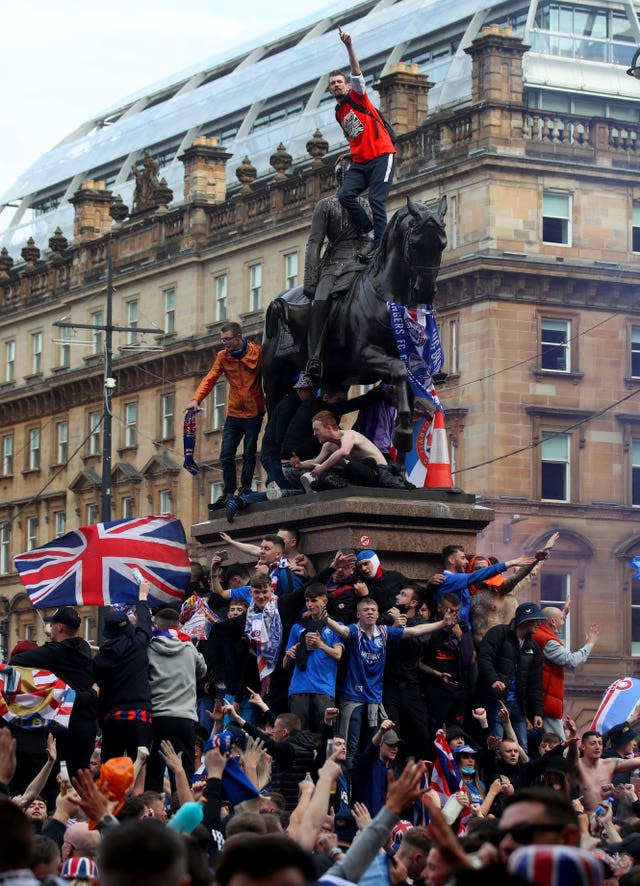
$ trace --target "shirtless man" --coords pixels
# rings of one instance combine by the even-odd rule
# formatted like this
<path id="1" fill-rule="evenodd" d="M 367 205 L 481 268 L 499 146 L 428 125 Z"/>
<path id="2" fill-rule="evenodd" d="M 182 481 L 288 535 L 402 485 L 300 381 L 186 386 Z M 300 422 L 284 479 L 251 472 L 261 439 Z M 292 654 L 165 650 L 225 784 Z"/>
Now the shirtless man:
<path id="1" fill-rule="evenodd" d="M 603 740 L 599 732 L 587 731 L 583 734 L 580 744 L 583 756 L 579 759 L 578 750 L 578 742 L 576 724 L 567 716 L 565 722 L 568 738 L 568 753 L 567 757 L 570 775 L 579 782 L 582 795 L 582 803 L 587 814 L 593 813 L 602 800 L 602 787 L 610 788 L 614 774 L 634 771 L 640 764 L 640 758 L 602 758 Z"/>
<path id="2" fill-rule="evenodd" d="M 301 461 L 292 455 L 291 464 L 296 468 L 302 468 L 307 472 L 301 476 L 300 481 L 308 493 L 312 490 L 314 481 L 319 480 L 333 468 L 349 461 L 369 459 L 374 464 L 377 472 L 379 485 L 385 487 L 405 488 L 403 482 L 391 472 L 384 456 L 377 446 L 362 434 L 352 430 L 343 430 L 339 428 L 335 416 L 326 409 L 314 415 L 312 426 L 314 436 L 322 445 L 320 452 L 313 460 Z"/>

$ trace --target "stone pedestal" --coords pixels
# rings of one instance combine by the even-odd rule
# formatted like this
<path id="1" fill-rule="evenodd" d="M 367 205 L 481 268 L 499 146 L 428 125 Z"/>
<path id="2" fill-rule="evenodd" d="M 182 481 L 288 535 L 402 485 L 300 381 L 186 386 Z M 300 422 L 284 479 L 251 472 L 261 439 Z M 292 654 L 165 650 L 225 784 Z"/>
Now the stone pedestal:
<path id="1" fill-rule="evenodd" d="M 301 547 L 320 569 L 329 564 L 336 550 L 344 548 L 373 549 L 378 553 L 384 568 L 400 570 L 412 579 L 423 580 L 441 568 L 440 553 L 443 546 L 450 543 L 461 544 L 468 551 L 475 551 L 477 534 L 494 518 L 493 511 L 475 504 L 475 496 L 450 490 L 423 490 L 403 491 L 349 487 L 343 490 L 296 496 L 250 506 L 238 516 L 231 526 L 226 520 L 224 510 L 213 512 L 215 519 L 193 525 L 190 533 L 202 547 L 208 562 L 216 551 L 227 547 L 218 534 L 225 530 L 237 541 L 256 543 L 266 534 L 272 534 L 287 524 L 297 527 L 302 534 Z M 233 562 L 253 562 L 254 558 L 246 556 L 231 547 L 228 558 Z"/>

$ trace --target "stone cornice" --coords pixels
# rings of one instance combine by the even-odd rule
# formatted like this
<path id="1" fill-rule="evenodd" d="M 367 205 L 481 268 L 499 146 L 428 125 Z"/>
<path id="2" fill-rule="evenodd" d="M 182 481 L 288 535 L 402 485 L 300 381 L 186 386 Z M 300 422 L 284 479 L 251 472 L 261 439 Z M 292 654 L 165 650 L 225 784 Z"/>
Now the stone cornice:
<path id="1" fill-rule="evenodd" d="M 513 257 L 511 253 L 501 256 L 476 253 L 443 263 L 438 279 L 437 308 L 443 310 L 478 301 L 491 300 L 512 301 L 578 309 L 587 307 L 640 315 L 640 270 L 632 267 L 599 267 L 595 278 L 593 266 L 565 262 L 556 264 L 551 260 Z"/>

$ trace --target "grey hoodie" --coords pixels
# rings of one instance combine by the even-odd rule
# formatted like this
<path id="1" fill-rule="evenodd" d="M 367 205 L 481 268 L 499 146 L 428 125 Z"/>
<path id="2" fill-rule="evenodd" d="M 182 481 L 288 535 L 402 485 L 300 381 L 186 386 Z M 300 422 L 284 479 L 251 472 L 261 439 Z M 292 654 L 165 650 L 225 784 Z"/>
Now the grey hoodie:
<path id="1" fill-rule="evenodd" d="M 196 678 L 205 677 L 207 669 L 204 658 L 195 648 L 191 642 L 182 641 L 176 637 L 154 636 L 151 640 L 148 653 L 152 711 L 153 716 L 168 716 L 197 721 L 196 704 Z"/>

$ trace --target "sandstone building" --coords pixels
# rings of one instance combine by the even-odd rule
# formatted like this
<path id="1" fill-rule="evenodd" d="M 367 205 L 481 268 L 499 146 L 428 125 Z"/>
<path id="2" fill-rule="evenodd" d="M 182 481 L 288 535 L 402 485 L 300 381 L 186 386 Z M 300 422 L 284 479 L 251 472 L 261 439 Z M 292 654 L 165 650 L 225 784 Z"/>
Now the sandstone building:
<path id="1" fill-rule="evenodd" d="M 636 8 L 630 3 L 474 2 L 460 14 L 445 2 L 402 1 L 357 4 L 346 17 L 333 10 L 272 42 L 187 74 L 74 133 L 5 197 L 19 206 L 1 237 L 0 268 L 0 594 L 4 603 L 5 643 L 42 632 L 13 569 L 11 556 L 100 517 L 105 332 L 95 328 L 105 325 L 107 258 L 114 264 L 113 323 L 128 330 L 114 333 L 113 392 L 108 393 L 113 429 L 112 517 L 176 512 L 186 526 L 207 519 L 207 506 L 220 492 L 217 454 L 227 392 L 221 382 L 207 400 L 196 457 L 204 468 L 196 480 L 182 469 L 182 411 L 212 359 L 223 321 L 239 317 L 248 335 L 260 337 L 265 307 L 280 291 L 300 281 L 310 213 L 315 201 L 333 190 L 332 161 L 343 148 L 324 90 L 327 71 L 345 61 L 335 33 L 338 22 L 352 31 L 366 73 L 376 82 L 381 104 L 399 132 L 397 177 L 389 209 L 400 207 L 407 195 L 430 203 L 448 195 L 448 241 L 439 278 L 438 318 L 446 354 L 447 380 L 441 389 L 456 483 L 495 511 L 495 519 L 478 538 L 478 550 L 505 558 L 536 549 L 554 530 L 561 533 L 552 558 L 524 593 L 545 604 L 572 597 L 566 642 L 580 646 L 590 622 L 600 622 L 603 640 L 567 687 L 576 710 L 590 711 L 608 681 L 635 672 L 640 649 L 640 584 L 628 564 L 640 551 L 640 84 L 624 73 L 640 40 Z M 150 206 L 133 208 L 133 173 L 146 148 L 163 176 Z M 256 99 L 236 94 L 251 81 Z M 70 150 L 76 143 L 95 148 L 95 154 Z M 86 615 L 87 636 L 95 632 L 95 617 Z M 72 330 L 52 325 L 57 321 L 82 323 Z M 276 75 L 286 70 L 286 90 Z"/>

